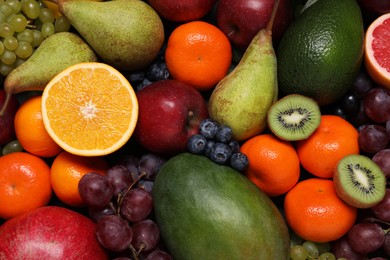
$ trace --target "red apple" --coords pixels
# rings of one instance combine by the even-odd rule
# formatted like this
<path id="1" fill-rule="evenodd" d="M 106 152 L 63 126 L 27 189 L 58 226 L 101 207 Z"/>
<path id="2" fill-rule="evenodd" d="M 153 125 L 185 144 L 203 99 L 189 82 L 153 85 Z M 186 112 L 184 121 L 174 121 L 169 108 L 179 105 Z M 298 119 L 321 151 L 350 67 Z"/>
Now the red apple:
<path id="1" fill-rule="evenodd" d="M 85 216 L 72 210 L 56 206 L 46 206 L 18 216 L 7 221 L 0 226 L 0 259 L 19 259 L 40 260 L 47 259 L 88 260 L 92 259 L 97 260 L 104 259 L 108 259 L 108 255 L 99 244 L 95 237 L 95 223 Z"/>
<path id="2" fill-rule="evenodd" d="M 208 109 L 207 104 L 204 98 L 198 90 L 191 86 L 171 79 L 157 81 L 151 84 L 138 91 L 137 95 L 139 104 L 139 113 L 138 122 L 135 131 L 135 135 L 136 141 L 148 150 L 157 153 L 167 155 L 177 154 L 186 150 L 186 143 L 189 136 L 199 132 L 199 125 L 202 120 L 208 117 Z"/>
<path id="3" fill-rule="evenodd" d="M 266 27 L 267 23 L 271 16 L 275 0 L 220 0 L 217 5 L 216 17 L 217 21 L 217 25 L 228 37 L 233 45 L 241 50 L 245 50 L 257 32 Z M 290 0 L 280 0 L 277 12 L 273 26 L 273 38 L 274 42 L 278 42 L 286 29 L 293 19 L 293 8 Z"/>
<path id="4" fill-rule="evenodd" d="M 148 2 L 155 10 L 159 15 L 168 20 L 175 22 L 182 22 L 195 20 L 199 19 L 203 17 L 210 11 L 217 0 L 183 0 L 179 1 L 175 0 L 148 0 Z"/>
<path id="5" fill-rule="evenodd" d="M 6 99 L 6 94 L 4 90 L 0 88 L 0 145 L 4 145 L 8 143 L 16 138 L 14 126 L 14 119 L 16 112 L 19 107 L 19 103 L 14 95 L 9 95 L 9 100 L 6 105 L 5 103 Z"/>

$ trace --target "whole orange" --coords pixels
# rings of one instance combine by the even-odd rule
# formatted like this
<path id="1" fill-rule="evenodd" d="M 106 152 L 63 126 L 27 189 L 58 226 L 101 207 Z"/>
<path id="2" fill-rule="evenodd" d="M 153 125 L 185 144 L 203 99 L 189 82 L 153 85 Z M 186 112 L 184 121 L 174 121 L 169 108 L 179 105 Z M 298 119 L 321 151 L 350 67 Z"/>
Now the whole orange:
<path id="1" fill-rule="evenodd" d="M 32 154 L 42 157 L 53 157 L 59 154 L 63 150 L 50 136 L 45 128 L 43 121 L 41 105 L 42 101 L 42 95 L 36 95 L 23 102 L 17 111 L 14 119 L 14 123 L 16 136 L 22 147 L 27 151 Z"/>
<path id="2" fill-rule="evenodd" d="M 283 194 L 290 190 L 298 181 L 300 174 L 300 165 L 298 156 L 291 142 L 282 140 L 271 134 L 262 134 L 253 137 L 245 141 L 241 146 L 241 152 L 247 156 L 249 160 L 249 164 L 245 171 L 246 176 L 255 184 L 269 196 L 278 196 Z"/>
<path id="3" fill-rule="evenodd" d="M 201 91 L 211 89 L 227 74 L 231 64 L 232 58 L 232 50 L 231 45 L 226 35 L 216 26 L 203 21 L 192 21 L 180 25 L 174 29 L 168 39 L 165 55 L 166 64 L 171 76 L 175 79 L 191 85 Z"/>
<path id="4" fill-rule="evenodd" d="M 81 207 L 85 205 L 83 200 L 80 196 L 78 189 L 78 184 L 82 176 L 90 172 L 96 172 L 105 175 L 109 167 L 107 162 L 104 157 L 87 157 L 76 155 L 63 151 L 55 158 L 51 166 L 51 174 L 50 179 L 54 192 L 60 201 L 70 206 L 77 207 Z"/>
<path id="5" fill-rule="evenodd" d="M 37 156 L 26 152 L 14 152 L 0 157 L 0 218 L 4 219 L 8 219 L 48 204 L 52 195 L 52 190 L 50 182 L 50 168 L 47 163 Z"/>
<path id="6" fill-rule="evenodd" d="M 357 209 L 343 202 L 337 195 L 333 181 L 328 179 L 318 178 L 311 178 L 299 182 L 286 194 L 284 202 L 284 211 L 286 220 L 289 226 L 297 235 L 306 240 L 317 242 L 327 242 L 335 240 L 342 237 L 354 225 L 357 215 Z"/>
<path id="7" fill-rule="evenodd" d="M 302 166 L 309 172 L 317 177 L 328 178 L 332 178 L 338 161 L 347 155 L 359 153 L 358 132 L 354 126 L 344 119 L 335 115 L 322 115 L 320 125 L 309 138 L 296 142 L 296 149 Z"/>

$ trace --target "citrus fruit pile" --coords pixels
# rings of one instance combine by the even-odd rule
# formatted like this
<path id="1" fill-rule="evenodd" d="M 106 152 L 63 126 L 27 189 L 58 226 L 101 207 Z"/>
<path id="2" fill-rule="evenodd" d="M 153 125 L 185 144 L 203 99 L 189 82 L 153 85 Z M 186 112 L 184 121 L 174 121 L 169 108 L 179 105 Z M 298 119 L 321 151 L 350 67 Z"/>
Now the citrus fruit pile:
<path id="1" fill-rule="evenodd" d="M 77 211 L 93 220 L 96 225 L 95 238 L 112 259 L 172 259 L 177 256 L 168 245 L 169 234 L 162 234 L 154 213 L 153 186 L 161 168 L 166 162 L 183 153 L 206 157 L 224 174 L 226 167 L 249 180 L 253 188 L 265 195 L 272 202 L 288 228 L 291 245 L 285 253 L 292 259 L 390 259 L 390 126 L 390 10 L 380 11 L 374 2 L 362 0 L 274 1 L 263 1 L 281 9 L 270 11 L 267 19 L 276 31 L 284 26 L 280 37 L 272 39 L 273 52 L 255 53 L 253 63 L 262 55 L 272 55 L 278 64 L 259 66 L 244 78 L 239 72 L 253 50 L 250 44 L 265 44 L 262 37 L 246 40 L 236 35 L 237 31 L 249 34 L 249 27 L 224 27 L 228 15 L 238 14 L 241 9 L 232 3 L 229 14 L 221 10 L 229 0 L 207 1 L 208 12 L 199 12 L 197 18 L 174 20 L 164 7 L 152 1 L 142 1 L 160 16 L 165 30 L 164 43 L 152 62 L 140 69 L 128 70 L 110 65 L 102 59 L 92 62 L 77 62 L 58 73 L 39 91 L 25 91 L 17 94 L 7 93 L 0 86 L 0 225 L 16 217 L 47 205 L 54 205 Z M 0 3 L 0 71 L 4 78 L 22 62 L 26 62 L 43 40 L 60 31 L 70 31 L 80 35 L 55 4 L 49 1 L 21 0 L 7 0 Z M 208 107 L 209 101 L 218 84 L 231 75 L 237 75 L 238 82 L 247 89 L 253 82 L 260 88 L 264 82 L 250 81 L 259 75 L 267 75 L 273 65 L 277 74 L 272 82 L 274 96 L 270 108 L 262 113 L 266 118 L 265 129 L 242 140 L 234 140 L 234 128 L 213 118 Z M 261 107 L 260 103 L 242 104 L 250 92 L 242 90 L 233 100 L 227 95 L 223 104 L 234 104 L 242 118 L 250 116 L 246 106 Z M 269 26 L 255 29 L 273 36 Z M 199 202 L 188 200 L 179 203 L 190 203 L 194 210 Z M 217 221 L 218 217 L 204 214 L 208 221 Z M 251 14 L 246 12 L 242 22 L 251 21 Z M 181 91 L 166 91 L 175 87 L 181 87 Z M 23 44 L 29 44 L 31 50 L 22 49 Z M 210 197 L 207 206 L 216 206 Z M 28 32 L 32 38 L 28 43 Z"/>

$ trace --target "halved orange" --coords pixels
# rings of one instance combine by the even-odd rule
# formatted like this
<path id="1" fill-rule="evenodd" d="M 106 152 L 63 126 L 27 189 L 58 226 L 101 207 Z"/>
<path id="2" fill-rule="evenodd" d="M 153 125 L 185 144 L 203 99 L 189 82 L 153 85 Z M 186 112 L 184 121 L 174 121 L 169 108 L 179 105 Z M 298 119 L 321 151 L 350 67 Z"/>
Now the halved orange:
<path id="1" fill-rule="evenodd" d="M 112 153 L 122 147 L 130 138 L 137 123 L 139 107 L 135 91 L 125 77 L 116 69 L 106 64 L 98 62 L 87 62 L 73 65 L 62 71 L 51 80 L 44 89 L 42 96 L 42 111 L 43 121 L 48 133 L 57 144 L 70 153 L 83 156 L 100 156 Z"/>
<path id="2" fill-rule="evenodd" d="M 377 83 L 390 90 L 390 42 L 389 38 L 390 32 L 390 13 L 382 15 L 372 22 L 368 28 L 365 35 L 365 66 L 370 77 Z"/>

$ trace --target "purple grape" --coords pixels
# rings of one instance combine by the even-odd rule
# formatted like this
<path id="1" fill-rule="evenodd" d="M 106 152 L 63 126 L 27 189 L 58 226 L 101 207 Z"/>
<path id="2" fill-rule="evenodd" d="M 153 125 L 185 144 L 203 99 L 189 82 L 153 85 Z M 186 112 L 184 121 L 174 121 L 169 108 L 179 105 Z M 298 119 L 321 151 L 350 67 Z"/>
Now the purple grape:
<path id="1" fill-rule="evenodd" d="M 151 252 L 150 252 L 145 259 L 146 260 L 173 260 L 172 256 L 166 252 L 161 250 L 155 250 Z"/>
<path id="2" fill-rule="evenodd" d="M 385 236 L 384 244 L 383 245 L 383 249 L 386 255 L 389 256 L 390 256 L 390 232 L 387 232 Z"/>
<path id="3" fill-rule="evenodd" d="M 385 235 L 383 230 L 381 226 L 375 223 L 371 222 L 361 222 L 356 224 L 348 231 L 347 236 L 348 242 L 351 247 L 355 252 L 362 253 L 369 253 L 373 252 L 378 249 L 381 248 L 384 242 Z"/>
<path id="4" fill-rule="evenodd" d="M 135 156 L 131 155 L 125 155 L 122 159 L 120 163 L 120 164 L 124 165 L 131 174 L 133 179 L 134 180 L 138 178 L 139 174 L 138 168 L 139 160 L 140 159 Z"/>
<path id="5" fill-rule="evenodd" d="M 144 180 L 140 180 L 137 184 L 137 187 L 141 188 L 145 190 L 150 193 L 152 193 L 152 191 L 154 183 L 153 181 Z"/>
<path id="6" fill-rule="evenodd" d="M 127 221 L 116 215 L 108 215 L 103 217 L 97 222 L 96 227 L 96 237 L 98 241 L 101 245 L 107 249 L 115 252 L 119 252 L 123 251 L 129 247 L 132 241 L 133 235 L 132 230 Z"/>
<path id="7" fill-rule="evenodd" d="M 140 221 L 148 216 L 151 212 L 153 208 L 153 200 L 151 194 L 145 190 L 137 187 L 129 190 L 123 197 L 122 202 L 120 206 L 120 212 L 123 217 L 129 221 L 134 222 Z"/>
<path id="8" fill-rule="evenodd" d="M 386 130 L 383 126 L 379 125 L 369 124 L 371 125 L 366 125 L 360 128 L 358 138 L 359 146 L 361 150 L 367 153 L 376 153 L 386 148 L 389 141 L 389 139 L 387 135 Z"/>
<path id="9" fill-rule="evenodd" d="M 388 188 L 387 187 L 386 192 L 384 198 L 377 204 L 371 208 L 371 210 L 374 214 L 375 216 L 381 220 L 386 222 L 390 222 L 390 189 Z"/>
<path id="10" fill-rule="evenodd" d="M 357 114 L 359 111 L 361 106 L 359 97 L 358 96 L 355 92 L 351 91 L 348 91 L 340 100 L 340 107 L 348 116 Z"/>
<path id="11" fill-rule="evenodd" d="M 111 215 L 115 214 L 115 212 L 114 208 L 109 205 L 107 205 L 103 208 L 98 208 L 88 207 L 88 215 L 94 222 L 98 222 L 101 218 L 107 215 Z"/>
<path id="12" fill-rule="evenodd" d="M 106 175 L 112 186 L 113 187 L 114 195 L 117 196 L 124 193 L 133 182 L 133 179 L 131 174 L 129 170 L 123 165 L 118 164 L 118 165 L 111 166 L 107 171 L 107 175 Z"/>
<path id="13" fill-rule="evenodd" d="M 160 239 L 160 234 L 159 229 L 156 223 L 150 219 L 144 219 L 142 220 L 137 222 L 132 225 L 133 237 L 132 243 L 131 243 L 136 250 L 149 251 L 155 248 L 158 243 Z"/>
<path id="14" fill-rule="evenodd" d="M 369 91 L 364 99 L 365 114 L 375 122 L 379 123 L 383 123 L 390 120 L 390 91 L 379 87 L 375 87 Z"/>
<path id="15" fill-rule="evenodd" d="M 362 103 L 359 110 L 356 114 L 350 115 L 348 120 L 356 127 L 358 127 L 372 122 L 371 120 L 366 114 L 364 110 L 364 106 Z"/>
<path id="16" fill-rule="evenodd" d="M 373 161 L 380 167 L 387 178 L 390 178 L 390 148 L 387 148 L 376 153 L 372 158 Z"/>
<path id="17" fill-rule="evenodd" d="M 365 71 L 361 71 L 357 76 L 355 79 L 351 88 L 352 91 L 356 93 L 356 94 L 360 99 L 364 99 L 364 98 L 368 92 L 369 91 L 374 87 L 374 83 L 372 80 Z"/>
<path id="18" fill-rule="evenodd" d="M 351 247 L 348 241 L 346 236 L 343 236 L 343 237 L 331 243 L 331 252 L 335 255 L 336 259 L 343 258 L 350 260 L 365 260 L 366 258 L 365 259 L 366 254 L 363 254 L 355 252 Z"/>
<path id="19" fill-rule="evenodd" d="M 144 173 L 145 175 L 143 178 L 147 180 L 154 180 L 155 176 L 157 175 L 159 170 L 161 166 L 165 163 L 166 159 L 162 157 L 152 153 L 148 153 L 143 155 L 142 155 L 139 161 L 138 168 L 139 173 L 142 174 Z"/>
<path id="20" fill-rule="evenodd" d="M 91 172 L 84 175 L 80 180 L 78 186 L 79 193 L 84 202 L 90 207 L 103 208 L 109 203 L 113 196 L 113 188 L 111 184 L 108 179 L 104 176 L 95 172 Z"/>
<path id="21" fill-rule="evenodd" d="M 388 135 L 388 136 L 390 140 L 390 121 L 389 119 L 386 123 L 386 127 L 385 125 L 386 129 L 386 131 Z"/>

